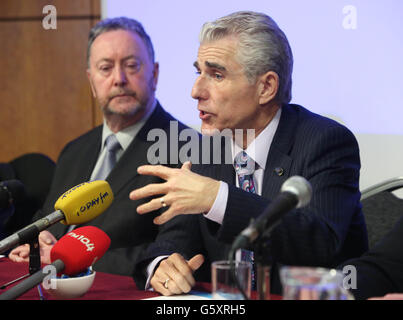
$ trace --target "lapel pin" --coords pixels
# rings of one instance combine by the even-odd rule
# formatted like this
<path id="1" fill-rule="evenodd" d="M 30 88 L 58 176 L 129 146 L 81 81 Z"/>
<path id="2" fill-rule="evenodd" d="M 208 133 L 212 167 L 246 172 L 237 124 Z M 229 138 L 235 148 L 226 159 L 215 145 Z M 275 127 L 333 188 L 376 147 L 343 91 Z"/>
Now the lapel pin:
<path id="1" fill-rule="evenodd" d="M 276 167 L 274 170 L 275 172 L 278 176 L 282 176 L 284 173 L 284 169 L 280 167 Z"/>

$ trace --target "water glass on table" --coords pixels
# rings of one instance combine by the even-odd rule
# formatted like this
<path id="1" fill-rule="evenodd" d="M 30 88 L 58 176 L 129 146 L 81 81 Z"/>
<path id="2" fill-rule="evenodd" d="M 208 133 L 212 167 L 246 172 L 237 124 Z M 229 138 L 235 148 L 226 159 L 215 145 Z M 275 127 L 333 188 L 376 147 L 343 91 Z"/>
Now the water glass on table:
<path id="1" fill-rule="evenodd" d="M 250 262 L 242 261 L 233 261 L 224 260 L 213 262 L 211 267 L 212 283 L 212 298 L 219 300 L 225 299 L 226 300 L 239 300 L 246 299 L 239 288 L 240 287 L 246 296 L 247 299 L 250 299 L 251 293 L 251 276 L 252 266 Z"/>

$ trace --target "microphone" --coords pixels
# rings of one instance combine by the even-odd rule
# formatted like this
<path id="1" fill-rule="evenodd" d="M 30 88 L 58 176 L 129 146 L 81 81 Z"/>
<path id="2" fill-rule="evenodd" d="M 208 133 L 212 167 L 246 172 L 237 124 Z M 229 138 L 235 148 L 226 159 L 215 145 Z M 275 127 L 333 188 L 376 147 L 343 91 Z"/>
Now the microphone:
<path id="1" fill-rule="evenodd" d="M 26 243 L 38 235 L 39 232 L 60 221 L 64 224 L 69 225 L 76 225 L 85 223 L 95 218 L 107 209 L 111 204 L 114 197 L 110 186 L 107 181 L 98 180 L 97 181 L 85 182 L 70 189 L 60 196 L 54 206 L 56 211 L 18 231 L 12 235 L 0 241 L 0 254 L 20 244 Z"/>
<path id="2" fill-rule="evenodd" d="M 85 226 L 68 233 L 61 238 L 53 247 L 50 254 L 52 263 L 50 265 L 54 267 L 48 274 L 43 270 L 38 271 L 25 280 L 16 285 L 1 295 L 0 300 L 10 300 L 15 299 L 42 282 L 49 274 L 63 273 L 70 276 L 74 275 L 86 270 L 102 257 L 108 249 L 111 241 L 109 237 L 105 232 L 98 228 L 93 226 Z M 52 268 L 45 268 L 48 270 Z"/>
<path id="3" fill-rule="evenodd" d="M 6 209 L 8 208 L 13 204 L 18 202 L 22 200 L 26 197 L 26 191 L 24 185 L 18 180 L 6 180 L 8 181 L 4 181 L 0 182 L 0 210 Z"/>
<path id="4" fill-rule="evenodd" d="M 295 208 L 300 208 L 305 206 L 310 202 L 312 194 L 312 189 L 310 183 L 305 178 L 298 176 L 293 176 L 286 180 L 282 185 L 280 193 L 263 212 L 256 220 L 252 220 L 249 226 L 241 232 L 235 240 L 232 246 L 231 252 L 233 252 L 237 249 L 246 247 L 251 243 L 256 240 L 259 235 L 266 231 L 275 227 L 280 221 L 284 214 Z"/>

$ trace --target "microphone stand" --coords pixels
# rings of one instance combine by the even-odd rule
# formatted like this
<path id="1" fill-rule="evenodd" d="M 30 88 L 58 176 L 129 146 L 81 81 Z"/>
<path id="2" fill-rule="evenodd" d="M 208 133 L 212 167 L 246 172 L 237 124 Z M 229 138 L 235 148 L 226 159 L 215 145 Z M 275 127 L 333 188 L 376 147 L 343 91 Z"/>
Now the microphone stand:
<path id="1" fill-rule="evenodd" d="M 39 234 L 39 229 L 32 241 L 31 239 L 28 243 L 30 247 L 29 260 L 29 270 L 28 274 L 26 274 L 5 284 L 0 287 L 0 289 L 4 289 L 10 285 L 15 283 L 26 278 L 35 273 L 41 269 L 40 250 L 39 242 L 38 238 Z M 38 291 L 40 298 L 40 300 L 44 300 L 44 296 L 40 287 L 40 285 L 38 285 Z"/>
<path id="2" fill-rule="evenodd" d="M 41 266 L 40 255 L 40 251 L 39 242 L 37 237 L 34 238 L 34 239 L 29 242 L 30 249 L 29 258 L 29 274 L 31 275 L 39 270 L 40 270 Z"/>
<path id="3" fill-rule="evenodd" d="M 232 278 L 241 294 L 243 296 L 244 300 L 250 300 L 241 286 L 239 282 L 238 275 L 237 277 L 236 271 L 234 258 L 235 256 L 235 251 L 232 247 L 229 253 L 228 258 L 230 266 L 230 273 L 232 277 Z"/>
<path id="4" fill-rule="evenodd" d="M 40 248 L 39 244 L 38 237 L 35 237 L 34 239 L 29 242 L 30 249 L 29 260 L 29 275 L 33 275 L 34 274 L 41 269 Z M 40 300 L 45 300 L 40 284 L 37 287 Z"/>
<path id="5" fill-rule="evenodd" d="M 269 238 L 272 230 L 279 222 L 273 224 L 270 228 L 266 229 L 265 231 L 249 244 L 249 248 L 254 251 L 254 263 L 256 266 L 256 274 L 257 282 L 256 282 L 259 300 L 270 300 L 270 273 L 272 265 L 268 254 L 269 250 L 268 246 Z M 245 300 L 249 299 L 240 284 L 238 278 L 236 274 L 235 267 L 234 258 L 236 250 L 240 249 L 244 247 L 238 245 L 234 242 L 229 252 L 228 258 L 230 265 L 230 271 L 232 278 L 241 294 Z"/>
<path id="6" fill-rule="evenodd" d="M 268 258 L 267 253 L 268 252 L 267 239 L 266 237 L 257 237 L 254 248 L 254 258 L 256 266 L 257 278 L 257 284 L 258 300 L 270 300 L 270 273 L 272 265 Z"/>

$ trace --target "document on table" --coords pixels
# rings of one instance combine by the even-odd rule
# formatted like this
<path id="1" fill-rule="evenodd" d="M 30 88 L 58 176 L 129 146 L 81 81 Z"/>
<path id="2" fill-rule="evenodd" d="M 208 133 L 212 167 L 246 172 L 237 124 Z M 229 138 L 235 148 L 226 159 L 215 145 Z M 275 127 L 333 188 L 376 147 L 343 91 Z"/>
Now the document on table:
<path id="1" fill-rule="evenodd" d="M 143 299 L 144 300 L 209 300 L 213 299 L 211 293 L 195 291 L 191 291 L 187 294 L 176 295 L 170 296 L 161 296 Z"/>

